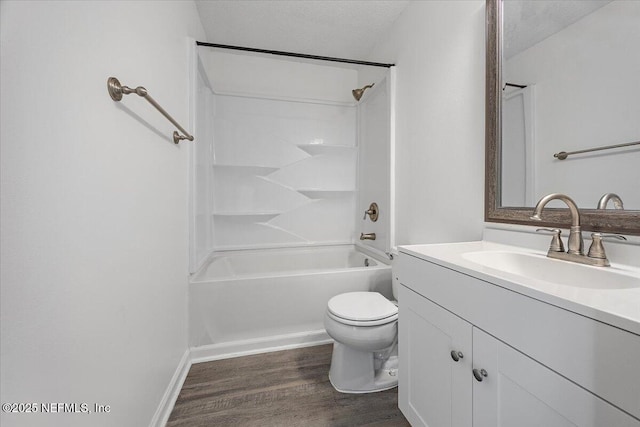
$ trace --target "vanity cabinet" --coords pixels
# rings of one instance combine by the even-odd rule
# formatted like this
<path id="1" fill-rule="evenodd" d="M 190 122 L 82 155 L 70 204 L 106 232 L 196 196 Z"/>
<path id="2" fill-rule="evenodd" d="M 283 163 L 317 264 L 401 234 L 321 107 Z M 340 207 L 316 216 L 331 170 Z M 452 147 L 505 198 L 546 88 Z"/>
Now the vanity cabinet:
<path id="1" fill-rule="evenodd" d="M 472 368 L 472 325 L 459 317 L 451 313 L 403 286 L 398 286 L 399 312 L 399 331 L 399 374 L 399 407 L 412 426 L 471 426 L 472 410 L 472 386 L 470 373 Z"/>
<path id="2" fill-rule="evenodd" d="M 484 370 L 486 377 L 480 375 L 481 381 L 473 380 L 473 427 L 506 427 L 510 426 L 527 427 L 559 427 L 582 426 L 596 427 L 615 426 L 640 426 L 640 421 L 636 420 L 593 394 L 478 328 L 473 328 L 473 364 L 476 370 Z"/>
<path id="3" fill-rule="evenodd" d="M 394 280 L 398 280 L 399 322 L 399 407 L 413 426 L 446 427 L 549 426 L 592 426 L 640 427 L 640 338 L 636 335 L 439 265 L 401 252 L 394 263 Z"/>

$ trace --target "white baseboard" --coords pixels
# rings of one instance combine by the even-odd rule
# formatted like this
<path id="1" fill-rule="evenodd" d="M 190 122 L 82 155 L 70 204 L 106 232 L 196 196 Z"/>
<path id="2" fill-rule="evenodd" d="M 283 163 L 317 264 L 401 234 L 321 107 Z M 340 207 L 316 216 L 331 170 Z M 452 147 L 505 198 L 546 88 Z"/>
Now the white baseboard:
<path id="1" fill-rule="evenodd" d="M 189 371 L 192 363 L 190 353 L 191 352 L 187 349 L 183 355 L 177 368 L 151 421 L 150 427 L 164 427 L 166 424 Z"/>
<path id="2" fill-rule="evenodd" d="M 333 342 L 324 329 L 320 330 L 281 335 L 223 343 L 191 348 L 191 363 L 199 363 L 236 357 L 269 352 L 327 344 Z"/>

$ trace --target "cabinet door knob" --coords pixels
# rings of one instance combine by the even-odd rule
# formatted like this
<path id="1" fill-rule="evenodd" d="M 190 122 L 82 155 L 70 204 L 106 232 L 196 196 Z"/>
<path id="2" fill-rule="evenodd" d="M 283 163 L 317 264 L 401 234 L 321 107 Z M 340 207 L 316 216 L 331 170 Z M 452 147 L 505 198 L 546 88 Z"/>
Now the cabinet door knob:
<path id="1" fill-rule="evenodd" d="M 450 354 L 451 354 L 452 359 L 456 362 L 457 362 L 464 357 L 462 352 L 458 351 L 452 350 Z"/>
<path id="2" fill-rule="evenodd" d="M 488 375 L 487 371 L 484 369 L 479 369 L 481 370 L 476 369 L 472 369 L 474 370 L 472 371 L 475 378 L 478 382 L 482 382 L 483 381 L 483 377 L 487 377 Z"/>

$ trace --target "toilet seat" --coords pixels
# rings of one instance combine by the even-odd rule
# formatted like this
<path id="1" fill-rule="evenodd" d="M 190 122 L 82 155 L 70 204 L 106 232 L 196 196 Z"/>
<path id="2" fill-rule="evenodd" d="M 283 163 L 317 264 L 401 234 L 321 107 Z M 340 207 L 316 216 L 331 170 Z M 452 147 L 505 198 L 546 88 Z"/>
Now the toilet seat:
<path id="1" fill-rule="evenodd" d="M 348 325 L 357 326 L 374 326 L 386 324 L 397 320 L 398 316 L 398 310 L 397 306 L 388 300 L 378 292 L 351 292 L 335 296 L 329 300 L 327 315 L 338 322 Z"/>

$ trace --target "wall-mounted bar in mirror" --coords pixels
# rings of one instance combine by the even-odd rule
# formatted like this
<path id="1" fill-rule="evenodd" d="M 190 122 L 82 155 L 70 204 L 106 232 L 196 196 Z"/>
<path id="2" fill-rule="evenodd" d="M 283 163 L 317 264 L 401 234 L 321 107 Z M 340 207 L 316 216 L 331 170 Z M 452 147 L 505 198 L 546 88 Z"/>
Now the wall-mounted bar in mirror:
<path id="1" fill-rule="evenodd" d="M 573 152 L 568 152 L 562 151 L 554 154 L 553 156 L 559 160 L 563 160 L 567 158 L 567 157 L 571 155 L 584 153 L 605 150 L 631 146 L 636 145 L 640 145 L 640 141 L 636 141 L 634 142 L 624 143 L 600 147 L 581 150 L 571 151 Z"/>

